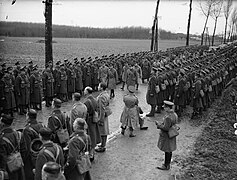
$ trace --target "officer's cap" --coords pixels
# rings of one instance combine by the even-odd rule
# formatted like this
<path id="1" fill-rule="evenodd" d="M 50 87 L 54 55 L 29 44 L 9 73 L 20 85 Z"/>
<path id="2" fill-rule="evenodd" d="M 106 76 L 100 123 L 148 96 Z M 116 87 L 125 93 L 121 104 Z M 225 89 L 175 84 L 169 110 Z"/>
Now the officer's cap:
<path id="1" fill-rule="evenodd" d="M 54 105 L 61 106 L 62 102 L 60 99 L 56 98 L 53 100 Z"/>
<path id="2" fill-rule="evenodd" d="M 74 93 L 73 95 L 75 99 L 80 99 L 81 98 L 81 94 L 79 93 Z"/>
<path id="3" fill-rule="evenodd" d="M 9 115 L 4 114 L 2 115 L 1 116 L 1 122 L 7 125 L 11 125 L 14 119 L 14 118 Z"/>
<path id="4" fill-rule="evenodd" d="M 20 63 L 18 60 L 15 64 L 16 66 L 21 64 Z"/>
<path id="5" fill-rule="evenodd" d="M 33 62 L 31 61 L 29 61 L 29 64 L 33 64 Z"/>
<path id="6" fill-rule="evenodd" d="M 37 116 L 37 111 L 33 109 L 30 109 L 28 112 L 29 119 L 30 118 L 36 118 Z"/>
<path id="7" fill-rule="evenodd" d="M 45 172 L 52 175 L 56 175 L 60 173 L 61 169 L 61 167 L 58 163 L 54 162 L 48 162 L 44 164 L 43 169 L 42 167 L 43 172 Z"/>
<path id="8" fill-rule="evenodd" d="M 165 100 L 164 103 L 164 105 L 173 106 L 175 104 L 173 102 Z"/>

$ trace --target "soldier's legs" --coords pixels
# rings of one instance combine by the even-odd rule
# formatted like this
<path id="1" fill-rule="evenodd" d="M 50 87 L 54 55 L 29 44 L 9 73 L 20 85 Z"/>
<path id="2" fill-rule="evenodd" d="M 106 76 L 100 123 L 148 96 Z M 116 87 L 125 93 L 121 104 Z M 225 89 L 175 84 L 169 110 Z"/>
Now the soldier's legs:
<path id="1" fill-rule="evenodd" d="M 136 136 L 133 131 L 134 131 L 132 127 L 129 127 L 129 131 L 130 131 L 129 137 L 135 137 Z"/>
<path id="2" fill-rule="evenodd" d="M 140 84 L 136 83 L 136 90 L 138 90 L 139 85 Z"/>
<path id="3" fill-rule="evenodd" d="M 50 98 L 49 97 L 45 97 L 46 105 L 46 107 L 50 107 L 51 106 L 50 102 Z"/>
<path id="4" fill-rule="evenodd" d="M 121 126 L 121 134 L 124 135 L 125 134 L 126 126 L 125 127 Z"/>
<path id="5" fill-rule="evenodd" d="M 125 83 L 126 82 L 122 81 L 122 85 L 121 89 L 124 90 Z"/>
<path id="6" fill-rule="evenodd" d="M 149 117 L 153 117 L 155 113 L 155 111 L 156 105 L 151 105 L 151 109 L 150 113 L 145 116 Z"/>

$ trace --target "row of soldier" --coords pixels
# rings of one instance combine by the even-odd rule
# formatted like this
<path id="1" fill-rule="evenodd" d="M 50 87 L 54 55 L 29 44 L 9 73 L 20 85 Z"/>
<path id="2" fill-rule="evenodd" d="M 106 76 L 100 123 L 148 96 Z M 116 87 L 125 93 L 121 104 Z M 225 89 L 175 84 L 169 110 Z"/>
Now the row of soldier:
<path id="1" fill-rule="evenodd" d="M 169 57 L 170 61 L 180 62 L 180 55 L 185 55 L 186 52 L 195 52 L 199 47 L 193 48 L 183 48 L 176 51 L 168 51 L 156 53 L 146 52 L 133 53 L 129 54 L 104 56 L 101 58 L 96 57 L 93 61 L 91 57 L 87 60 L 83 58 L 79 61 L 76 57 L 72 63 L 67 60 L 63 62 L 57 61 L 53 70 L 51 61 L 43 72 L 31 61 L 29 63 L 29 67 L 21 66 L 19 60 L 15 64 L 16 67 L 13 70 L 12 66 L 6 68 L 6 63 L 1 64 L 0 79 L 1 83 L 0 88 L 0 111 L 6 113 L 13 115 L 13 111 L 17 111 L 21 116 L 26 113 L 27 108 L 33 108 L 38 110 L 42 109 L 42 99 L 45 99 L 47 107 L 51 106 L 52 99 L 56 97 L 64 101 L 71 99 L 73 93 L 78 92 L 82 94 L 84 87 L 89 86 L 93 88 L 96 92 L 99 82 L 106 82 L 110 91 L 110 95 L 112 99 L 115 96 L 114 91 L 118 82 L 123 82 L 122 89 L 124 89 L 124 85 L 136 85 L 137 89 L 139 84 L 145 80 L 149 81 L 152 66 L 164 66 L 164 65 Z"/>

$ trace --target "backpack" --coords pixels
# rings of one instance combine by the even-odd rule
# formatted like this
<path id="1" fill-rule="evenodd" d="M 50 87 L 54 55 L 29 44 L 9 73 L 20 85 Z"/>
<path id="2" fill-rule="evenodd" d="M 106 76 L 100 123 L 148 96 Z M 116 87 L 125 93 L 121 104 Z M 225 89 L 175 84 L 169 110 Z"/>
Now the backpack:
<path id="1" fill-rule="evenodd" d="M 68 142 L 69 138 L 69 134 L 66 126 L 65 130 L 64 128 L 63 130 L 63 126 L 61 121 L 58 117 L 54 115 L 53 117 L 60 123 L 60 127 L 56 132 L 56 134 L 59 140 L 60 144 L 63 144 Z M 67 123 L 65 121 L 65 123 L 67 127 Z"/>
<path id="2" fill-rule="evenodd" d="M 17 143 L 17 147 L 14 147 L 14 146 L 10 140 L 6 137 L 2 137 L 2 139 L 8 143 L 13 149 L 13 150 L 9 156 L 7 158 L 7 166 L 9 171 L 12 172 L 16 171 L 22 168 L 24 165 L 21 155 L 19 150 L 16 150 L 19 148 L 20 150 L 20 145 L 21 135 L 19 133 L 21 132 L 18 132 L 14 131 L 16 135 Z"/>

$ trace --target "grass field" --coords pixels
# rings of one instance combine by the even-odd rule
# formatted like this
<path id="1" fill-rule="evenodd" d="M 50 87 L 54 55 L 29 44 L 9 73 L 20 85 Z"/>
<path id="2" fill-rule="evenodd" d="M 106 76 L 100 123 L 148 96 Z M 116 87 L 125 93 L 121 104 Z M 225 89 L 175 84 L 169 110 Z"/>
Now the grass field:
<path id="1" fill-rule="evenodd" d="M 67 59 L 71 60 L 75 57 L 81 58 L 82 57 L 88 58 L 89 56 L 93 57 L 105 55 L 129 53 L 134 52 L 145 51 L 149 50 L 150 46 L 150 40 L 138 40 L 116 39 L 90 39 L 54 38 L 53 40 L 57 42 L 53 44 L 53 52 L 54 62 L 60 60 L 62 61 L 67 58 Z M 44 43 L 38 43 L 39 40 L 43 40 L 43 37 L 35 38 L 9 37 L 0 37 L 0 59 L 10 65 L 14 64 L 16 61 L 20 61 L 23 64 L 27 64 L 31 60 L 35 63 L 39 64 L 40 67 L 43 67 L 44 62 L 45 58 L 45 47 Z M 172 40 L 160 40 L 159 45 L 159 49 L 164 50 L 168 48 L 180 46 L 184 46 L 186 41 Z M 198 44 L 198 41 L 191 41 L 190 45 L 191 44 Z"/>

